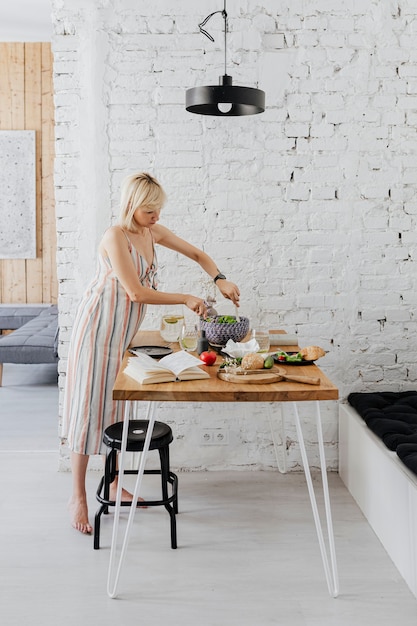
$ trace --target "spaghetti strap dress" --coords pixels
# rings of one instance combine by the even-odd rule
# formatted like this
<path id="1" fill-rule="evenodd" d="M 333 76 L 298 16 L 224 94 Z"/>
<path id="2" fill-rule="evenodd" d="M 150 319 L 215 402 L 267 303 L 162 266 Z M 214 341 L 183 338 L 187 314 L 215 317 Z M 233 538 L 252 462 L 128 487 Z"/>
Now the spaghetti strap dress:
<path id="1" fill-rule="evenodd" d="M 123 419 L 121 405 L 112 399 L 112 390 L 124 353 L 138 330 L 146 312 L 146 304 L 131 301 L 115 274 L 108 259 L 99 254 L 97 271 L 95 277 L 87 288 L 78 309 L 73 328 L 69 349 L 63 409 L 63 436 L 67 438 L 69 449 L 74 452 L 87 455 L 103 454 L 106 449 L 102 441 L 105 429 L 112 424 Z M 131 243 L 125 231 L 123 231 L 127 239 L 130 253 L 142 286 L 157 289 L 157 263 L 155 249 L 153 245 L 153 260 L 150 266 Z"/>

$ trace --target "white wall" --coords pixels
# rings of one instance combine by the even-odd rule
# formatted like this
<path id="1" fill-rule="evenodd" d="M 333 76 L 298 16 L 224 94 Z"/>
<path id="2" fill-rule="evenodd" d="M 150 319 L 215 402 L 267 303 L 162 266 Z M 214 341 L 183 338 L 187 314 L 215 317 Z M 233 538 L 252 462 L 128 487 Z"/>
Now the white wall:
<path id="1" fill-rule="evenodd" d="M 242 288 L 241 309 L 252 321 L 298 333 L 301 345 L 318 344 L 329 352 L 319 365 L 340 388 L 342 399 L 351 391 L 371 389 L 398 390 L 416 388 L 416 316 L 417 294 L 415 288 L 417 167 L 415 129 L 417 102 L 416 37 L 417 5 L 403 0 L 314 0 L 303 2 L 229 0 L 229 71 L 237 85 L 258 86 L 266 91 L 267 111 L 262 115 L 228 119 L 191 115 L 184 110 L 185 90 L 191 86 L 216 83 L 223 70 L 222 20 L 219 15 L 208 22 L 215 44 L 199 33 L 197 25 L 207 14 L 224 6 L 221 2 L 118 0 L 55 0 L 53 4 L 56 107 L 56 176 L 61 339 L 61 386 L 64 382 L 66 350 L 76 303 L 95 266 L 95 249 L 103 231 L 115 217 L 121 178 L 136 170 L 149 170 L 159 178 L 170 196 L 161 221 L 210 253 L 221 269 Z M 214 408 L 204 405 L 163 407 L 162 418 L 173 422 L 177 438 L 174 459 L 181 467 L 275 467 L 267 417 L 270 405 L 226 405 Z M 204 294 L 209 284 L 197 266 L 163 249 L 159 252 L 161 289 Z M 337 467 L 337 403 L 324 403 L 324 429 L 329 465 Z M 200 427 L 219 424 L 229 427 L 229 447 L 198 447 Z M 298 469 L 300 460 L 294 429 L 289 419 L 286 442 L 289 467 Z M 158 311 L 150 309 L 144 327 L 156 327 Z M 314 444 L 315 436 L 309 428 L 309 440 Z"/>
<path id="2" fill-rule="evenodd" d="M 51 0 L 14 0 L 10 2 L 3 0 L 0 4 L 0 41 L 5 42 L 45 42 L 51 40 L 52 32 L 52 25 L 51 4 Z"/>

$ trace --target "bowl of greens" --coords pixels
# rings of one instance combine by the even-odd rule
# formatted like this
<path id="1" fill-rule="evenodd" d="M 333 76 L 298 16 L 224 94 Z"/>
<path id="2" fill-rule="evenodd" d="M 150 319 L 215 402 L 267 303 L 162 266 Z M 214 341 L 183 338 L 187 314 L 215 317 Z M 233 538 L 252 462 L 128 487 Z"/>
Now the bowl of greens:
<path id="1" fill-rule="evenodd" d="M 200 329 L 205 331 L 208 342 L 213 346 L 225 346 L 230 339 L 236 342 L 240 342 L 247 334 L 249 330 L 249 318 L 245 317 L 239 317 L 239 321 L 237 321 L 236 317 L 231 315 L 218 315 L 202 319 L 201 318 Z"/>

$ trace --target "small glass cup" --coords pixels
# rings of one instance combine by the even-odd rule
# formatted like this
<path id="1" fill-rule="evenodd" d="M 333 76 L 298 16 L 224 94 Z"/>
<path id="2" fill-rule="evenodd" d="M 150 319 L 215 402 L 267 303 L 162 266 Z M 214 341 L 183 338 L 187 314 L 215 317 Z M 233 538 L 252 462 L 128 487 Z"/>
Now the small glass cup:
<path id="1" fill-rule="evenodd" d="M 252 339 L 256 340 L 259 346 L 258 352 L 265 353 L 269 351 L 270 347 L 270 338 L 268 329 L 258 328 L 260 329 L 252 329 Z"/>
<path id="2" fill-rule="evenodd" d="M 199 334 L 199 328 L 197 324 L 189 322 L 184 322 L 180 330 L 179 343 L 181 349 L 190 352 L 196 351 Z"/>
<path id="3" fill-rule="evenodd" d="M 180 331 L 183 325 L 184 321 L 184 316 L 179 314 L 174 313 L 170 314 L 162 315 L 160 326 L 160 334 L 163 340 L 170 343 L 179 341 Z"/>

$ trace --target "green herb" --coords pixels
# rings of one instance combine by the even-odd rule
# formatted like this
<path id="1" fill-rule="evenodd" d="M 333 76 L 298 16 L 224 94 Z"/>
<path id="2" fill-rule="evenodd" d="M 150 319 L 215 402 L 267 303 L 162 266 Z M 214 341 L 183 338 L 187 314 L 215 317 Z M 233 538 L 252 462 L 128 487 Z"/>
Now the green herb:
<path id="1" fill-rule="evenodd" d="M 203 321 L 211 323 L 228 324 L 233 324 L 237 321 L 235 316 L 225 315 L 224 316 L 210 317 L 203 319 Z"/>
<path id="2" fill-rule="evenodd" d="M 226 367 L 238 367 L 240 366 L 242 361 L 242 357 L 238 357 L 236 358 L 225 358 L 223 362 L 220 364 L 219 369 L 222 369 Z"/>
<path id="3" fill-rule="evenodd" d="M 222 323 L 231 324 L 236 323 L 236 317 L 234 316 L 226 315 L 224 316 L 218 316 L 216 320 L 218 324 L 219 323 L 222 324 Z"/>

